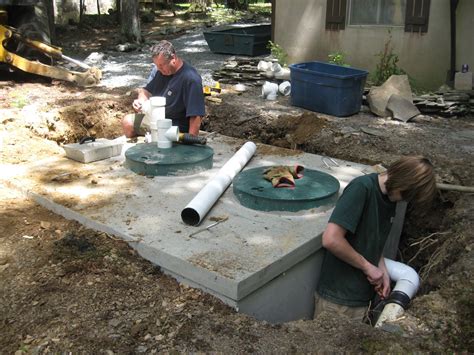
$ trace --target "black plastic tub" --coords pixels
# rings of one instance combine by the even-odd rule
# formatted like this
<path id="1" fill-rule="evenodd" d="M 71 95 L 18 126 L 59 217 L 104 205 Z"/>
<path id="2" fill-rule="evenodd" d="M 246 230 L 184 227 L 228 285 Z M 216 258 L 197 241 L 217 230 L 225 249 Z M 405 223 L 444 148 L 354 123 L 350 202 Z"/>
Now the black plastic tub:
<path id="1" fill-rule="evenodd" d="M 256 56 L 270 53 L 270 49 L 268 48 L 268 43 L 271 39 L 271 25 L 256 25 L 258 26 L 239 27 L 221 30 L 209 31 L 203 33 L 206 40 L 211 51 L 215 53 L 231 54 L 251 56 Z"/>

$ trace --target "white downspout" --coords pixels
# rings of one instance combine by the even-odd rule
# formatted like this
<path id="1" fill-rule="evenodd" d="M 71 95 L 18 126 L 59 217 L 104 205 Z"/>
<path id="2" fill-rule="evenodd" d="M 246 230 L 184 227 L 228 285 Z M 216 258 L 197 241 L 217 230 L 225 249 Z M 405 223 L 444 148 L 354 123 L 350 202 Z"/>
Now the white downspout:
<path id="1" fill-rule="evenodd" d="M 391 293 L 384 308 L 375 325 L 376 328 L 381 327 L 385 321 L 392 321 L 400 317 L 411 300 L 415 295 L 419 287 L 419 277 L 416 271 L 412 268 L 402 263 L 385 258 L 384 257 L 385 264 L 391 280 L 397 282 Z"/>
<path id="2" fill-rule="evenodd" d="M 215 177 L 204 186 L 201 190 L 183 210 L 181 214 L 183 222 L 189 225 L 198 225 L 214 204 L 230 184 L 237 173 L 241 171 L 243 167 L 247 164 L 254 154 L 256 150 L 256 145 L 252 142 L 246 142 L 227 162 L 219 171 Z"/>

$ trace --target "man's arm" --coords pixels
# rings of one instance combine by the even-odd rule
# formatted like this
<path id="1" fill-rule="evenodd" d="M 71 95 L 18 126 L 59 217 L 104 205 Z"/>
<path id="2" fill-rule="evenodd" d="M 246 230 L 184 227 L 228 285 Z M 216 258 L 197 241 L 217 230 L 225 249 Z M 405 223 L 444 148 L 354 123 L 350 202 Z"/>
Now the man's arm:
<path id="1" fill-rule="evenodd" d="M 137 91 L 137 95 L 138 93 L 137 99 L 134 100 L 132 105 L 134 109 L 136 112 L 140 112 L 142 108 L 143 103 L 151 97 L 151 93 L 149 92 L 144 88 L 138 88 Z"/>
<path id="2" fill-rule="evenodd" d="M 201 116 L 191 116 L 189 119 L 189 134 L 196 136 L 200 135 L 199 134 L 200 127 L 201 123 Z"/>
<path id="3" fill-rule="evenodd" d="M 322 236 L 322 241 L 323 247 L 330 251 L 334 255 L 338 258 L 356 268 L 362 270 L 371 284 L 377 287 L 383 284 L 383 278 L 384 274 L 382 270 L 369 262 L 350 245 L 345 236 L 347 232 L 344 228 L 334 223 L 328 223 L 328 225 Z"/>

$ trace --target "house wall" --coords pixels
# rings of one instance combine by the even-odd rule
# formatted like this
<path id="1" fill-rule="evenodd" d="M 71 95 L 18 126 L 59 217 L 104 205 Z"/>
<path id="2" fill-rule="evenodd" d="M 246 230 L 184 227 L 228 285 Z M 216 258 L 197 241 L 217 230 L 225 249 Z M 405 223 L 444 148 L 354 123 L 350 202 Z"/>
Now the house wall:
<path id="1" fill-rule="evenodd" d="M 457 36 L 456 47 L 457 45 L 456 69 L 461 70 L 462 64 L 469 64 L 470 71 L 474 71 L 474 1 L 470 0 L 461 0 L 458 5 L 456 15 L 457 13 Z"/>
<path id="2" fill-rule="evenodd" d="M 342 31 L 326 31 L 325 27 L 326 9 L 327 0 L 301 0 L 295 1 L 275 0 L 275 42 L 283 47 L 288 54 L 290 63 L 318 60 L 327 61 L 329 53 L 340 52 L 345 53 L 345 61 L 353 67 L 368 70 L 373 73 L 379 60 L 376 54 L 382 51 L 387 40 L 389 27 L 379 26 L 348 26 Z M 436 89 L 445 82 L 447 72 L 450 67 L 450 52 L 449 1 L 431 1 L 428 32 L 422 35 L 415 33 L 405 32 L 403 27 L 391 27 L 392 41 L 394 52 L 400 59 L 399 64 L 414 80 L 417 86 L 432 89 Z M 458 57 L 459 63 L 472 61 L 473 42 L 472 35 L 474 1 L 466 0 L 460 0 L 458 15 L 458 36 L 460 44 L 458 50 Z"/>

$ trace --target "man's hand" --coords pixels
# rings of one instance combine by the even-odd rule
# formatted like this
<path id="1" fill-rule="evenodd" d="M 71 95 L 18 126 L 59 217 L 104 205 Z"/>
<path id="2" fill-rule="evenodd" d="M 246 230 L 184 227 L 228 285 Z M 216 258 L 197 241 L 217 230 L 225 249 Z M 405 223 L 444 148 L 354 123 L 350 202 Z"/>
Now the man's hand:
<path id="1" fill-rule="evenodd" d="M 142 88 L 138 88 L 140 89 L 137 89 L 137 99 L 134 100 L 132 104 L 133 109 L 137 112 L 142 112 L 142 107 L 144 102 L 148 100 L 151 96 L 151 92 L 150 94 L 146 89 Z"/>
<path id="2" fill-rule="evenodd" d="M 381 284 L 375 287 L 375 290 L 379 296 L 383 299 L 387 298 L 389 295 L 391 290 L 390 287 L 390 277 L 388 273 L 388 271 L 385 264 L 383 254 L 380 259 L 378 264 L 379 268 L 383 273 L 383 277 L 382 282 Z"/>
<path id="3" fill-rule="evenodd" d="M 133 102 L 132 106 L 135 111 L 137 112 L 141 112 L 143 103 L 143 100 L 139 99 L 135 99 Z"/>
<path id="4" fill-rule="evenodd" d="M 375 290 L 380 297 L 382 299 L 386 299 L 389 295 L 391 290 L 390 285 L 390 279 L 388 275 L 384 273 L 384 276 L 381 284 L 380 285 L 375 287 Z"/>
<path id="5" fill-rule="evenodd" d="M 379 268 L 375 266 L 370 263 L 367 263 L 367 265 L 363 270 L 364 274 L 366 275 L 368 280 L 370 284 L 375 286 L 376 288 L 382 285 L 383 283 L 384 274 L 382 270 Z"/>

